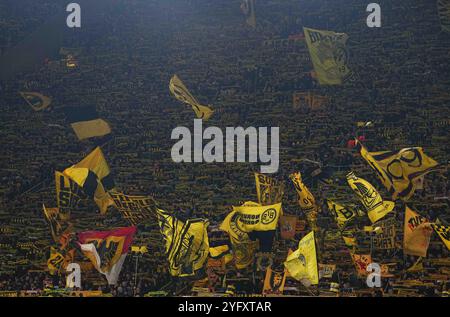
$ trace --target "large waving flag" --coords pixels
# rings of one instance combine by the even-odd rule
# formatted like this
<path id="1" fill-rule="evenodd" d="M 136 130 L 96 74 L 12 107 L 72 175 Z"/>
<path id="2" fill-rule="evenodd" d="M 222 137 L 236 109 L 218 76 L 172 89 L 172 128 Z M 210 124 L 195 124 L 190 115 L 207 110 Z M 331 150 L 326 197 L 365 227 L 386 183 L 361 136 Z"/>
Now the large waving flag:
<path id="1" fill-rule="evenodd" d="M 302 180 L 301 172 L 296 172 L 289 176 L 293 183 L 297 192 L 298 196 L 298 202 L 302 211 L 304 212 L 307 218 L 308 222 L 310 226 L 313 231 L 318 231 L 317 222 L 317 218 L 318 208 L 314 197 Z"/>
<path id="2" fill-rule="evenodd" d="M 108 123 L 104 120 L 100 118 L 94 106 L 80 106 L 78 107 L 68 107 L 64 108 L 64 112 L 66 116 L 67 122 L 70 124 L 79 140 L 82 140 L 94 137 L 100 137 L 111 133 L 111 129 Z"/>
<path id="3" fill-rule="evenodd" d="M 340 85 L 349 79 L 352 75 L 352 73 L 348 67 L 348 55 L 346 45 L 348 38 L 347 34 L 343 33 L 337 33 L 330 31 L 312 29 L 304 27 L 304 33 L 309 51 L 318 80 L 321 85 Z"/>
<path id="4" fill-rule="evenodd" d="M 206 106 L 200 104 L 197 100 L 189 91 L 177 75 L 174 75 L 171 79 L 169 84 L 169 88 L 174 97 L 182 102 L 190 105 L 195 113 L 198 119 L 208 120 L 214 112 L 210 107 Z"/>
<path id="5" fill-rule="evenodd" d="M 111 286 L 116 284 L 122 267 L 136 231 L 136 227 L 126 227 L 107 231 L 91 231 L 78 233 L 78 242 L 83 253 L 93 264 L 96 269 L 105 276 Z"/>
<path id="6" fill-rule="evenodd" d="M 282 199 L 284 192 L 284 183 L 271 177 L 265 175 L 260 173 L 255 173 L 255 179 L 258 202 L 262 205 L 270 205 L 280 203 Z"/>
<path id="7" fill-rule="evenodd" d="M 413 211 L 406 205 L 404 227 L 403 254 L 413 255 L 422 257 L 426 257 L 432 231 L 433 231 L 430 224 L 428 220 L 417 213 Z"/>
<path id="8" fill-rule="evenodd" d="M 182 222 L 172 215 L 158 208 L 157 213 L 160 230 L 165 242 L 166 256 L 167 254 L 169 265 L 169 270 L 172 276 L 178 276 L 182 277 L 195 275 L 195 272 L 202 268 L 208 258 L 209 250 L 209 242 L 207 232 L 209 221 L 205 219 L 190 219 L 185 222 Z"/>
<path id="9" fill-rule="evenodd" d="M 314 231 L 312 231 L 302 238 L 299 243 L 298 249 L 289 255 L 284 263 L 284 265 L 289 273 L 290 276 L 306 285 L 317 285 L 319 281 L 319 275 L 317 257 L 315 241 Z"/>
<path id="10" fill-rule="evenodd" d="M 372 223 L 376 222 L 384 217 L 393 210 L 395 206 L 394 202 L 390 201 L 383 201 L 382 197 L 378 192 L 370 183 L 363 179 L 358 177 L 351 171 L 347 176 L 347 180 L 349 185 L 354 192 L 359 198 L 363 206 L 366 208 L 368 216 Z"/>
<path id="11" fill-rule="evenodd" d="M 350 208 L 337 203 L 331 200 L 326 200 L 327 205 L 330 212 L 331 212 L 335 219 L 339 228 L 344 228 L 347 223 L 348 222 L 356 217 L 357 213 Z"/>
<path id="12" fill-rule="evenodd" d="M 58 171 L 55 171 L 55 180 L 57 201 L 58 217 L 59 218 L 67 220 L 70 219 L 70 214 L 72 210 L 77 207 L 80 201 L 86 198 L 86 195 L 82 188 L 73 180 L 69 177 Z"/>
<path id="13" fill-rule="evenodd" d="M 436 161 L 426 155 L 421 147 L 404 148 L 398 151 L 390 151 L 370 152 L 356 139 L 357 147 L 362 157 L 367 161 L 370 166 L 376 173 L 385 187 L 389 190 L 394 200 L 398 198 L 407 200 L 413 195 L 418 184 L 423 176 L 433 170 L 438 164 Z"/>
<path id="14" fill-rule="evenodd" d="M 100 210 L 101 214 L 104 214 L 109 206 L 114 205 L 114 202 L 108 192 L 115 188 L 114 180 L 102 151 L 100 147 L 98 147 L 82 160 L 76 164 L 64 170 L 64 175 L 65 175 L 78 184 L 89 197 L 93 197 Z"/>
<path id="15" fill-rule="evenodd" d="M 34 111 L 40 111 L 45 109 L 51 104 L 52 100 L 50 97 L 48 97 L 36 92 L 20 92 L 20 94 L 29 105 Z"/>

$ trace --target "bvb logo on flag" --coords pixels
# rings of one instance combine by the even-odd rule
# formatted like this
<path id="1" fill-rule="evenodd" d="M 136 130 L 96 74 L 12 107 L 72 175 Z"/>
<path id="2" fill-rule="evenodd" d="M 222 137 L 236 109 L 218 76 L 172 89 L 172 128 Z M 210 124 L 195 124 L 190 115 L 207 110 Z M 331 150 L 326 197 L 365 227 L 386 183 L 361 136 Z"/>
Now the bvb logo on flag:
<path id="1" fill-rule="evenodd" d="M 261 220 L 262 224 L 267 225 L 271 223 L 276 219 L 277 213 L 274 207 L 263 212 L 262 217 L 261 215 Z"/>

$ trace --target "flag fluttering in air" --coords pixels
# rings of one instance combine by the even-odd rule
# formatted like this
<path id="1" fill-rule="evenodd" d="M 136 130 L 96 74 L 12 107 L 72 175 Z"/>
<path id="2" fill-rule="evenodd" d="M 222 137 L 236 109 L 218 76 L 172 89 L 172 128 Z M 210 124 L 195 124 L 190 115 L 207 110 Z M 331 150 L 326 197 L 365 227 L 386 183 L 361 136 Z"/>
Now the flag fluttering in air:
<path id="1" fill-rule="evenodd" d="M 171 92 L 175 98 L 182 102 L 190 105 L 195 113 L 198 119 L 208 120 L 214 112 L 210 107 L 206 106 L 200 104 L 197 100 L 189 91 L 177 75 L 174 75 L 171 79 L 169 84 L 169 88 Z"/>
<path id="2" fill-rule="evenodd" d="M 441 225 L 431 224 L 432 227 L 436 233 L 440 238 L 447 248 L 449 251 L 450 249 L 450 226 L 445 226 Z"/>
<path id="3" fill-rule="evenodd" d="M 284 192 L 284 184 L 283 182 L 273 178 L 260 173 L 255 173 L 255 179 L 256 187 L 258 202 L 262 205 L 270 205 L 280 203 L 282 199 Z"/>
<path id="4" fill-rule="evenodd" d="M 406 205 L 404 227 L 403 254 L 413 255 L 422 257 L 426 257 L 431 235 L 433 231 L 430 224 L 428 220 L 412 210 Z"/>
<path id="5" fill-rule="evenodd" d="M 316 75 L 318 80 L 321 85 L 340 85 L 349 80 L 353 74 L 352 73 L 348 66 L 348 54 L 346 46 L 348 35 L 344 33 L 336 33 L 332 31 L 319 30 L 307 28 L 303 28 L 307 44 Z"/>
<path id="6" fill-rule="evenodd" d="M 305 285 L 317 285 L 319 281 L 319 276 L 315 240 L 314 231 L 312 231 L 301 239 L 298 246 L 298 249 L 289 255 L 284 263 L 284 265 L 289 273 L 291 277 L 301 282 Z"/>
<path id="7" fill-rule="evenodd" d="M 86 257 L 91 261 L 94 266 L 101 274 L 105 275 L 110 285 L 116 285 L 121 270 L 127 254 L 129 250 L 136 232 L 136 227 L 126 227 L 107 231 L 90 231 L 78 233 L 78 242 L 81 250 Z"/>
<path id="8" fill-rule="evenodd" d="M 293 183 L 297 192 L 298 196 L 298 202 L 302 211 L 305 213 L 308 222 L 310 226 L 313 231 L 318 231 L 317 222 L 317 216 L 318 210 L 314 196 L 312 194 L 303 182 L 300 172 L 296 172 L 289 176 Z"/>
<path id="9" fill-rule="evenodd" d="M 111 133 L 111 129 L 108 123 L 104 120 L 100 118 L 94 106 L 80 106 L 78 107 L 68 107 L 64 108 L 65 115 L 68 123 L 70 124 L 79 140 L 82 140 L 94 137 L 99 137 L 104 136 Z"/>
<path id="10" fill-rule="evenodd" d="M 256 27 L 256 19 L 255 4 L 255 0 L 242 0 L 241 6 L 240 7 L 246 18 L 246 23 L 250 26 L 254 28 Z"/>
<path id="11" fill-rule="evenodd" d="M 48 108 L 52 101 L 52 99 L 39 93 L 35 92 L 19 92 L 20 94 L 29 105 L 34 111 L 40 111 L 45 109 Z"/>
<path id="12" fill-rule="evenodd" d="M 64 244 L 62 240 L 64 234 L 70 231 L 71 226 L 68 222 L 67 218 L 61 215 L 59 208 L 56 207 L 52 208 L 46 208 L 44 204 L 43 207 L 44 217 L 49 225 L 52 237 L 55 242 L 58 243 Z"/>
<path id="13" fill-rule="evenodd" d="M 432 171 L 439 164 L 434 160 L 426 155 L 421 147 L 404 148 L 398 151 L 390 151 L 370 152 L 356 139 L 356 145 L 361 155 L 368 163 L 370 167 L 374 170 L 384 186 L 388 189 L 394 200 L 398 198 L 403 200 L 407 200 L 413 195 L 423 176 Z"/>
<path id="14" fill-rule="evenodd" d="M 209 251 L 209 244 L 207 232 L 209 221 L 205 219 L 189 219 L 184 223 L 172 215 L 158 208 L 157 213 L 160 230 L 165 242 L 165 247 L 169 265 L 169 271 L 172 276 L 192 276 L 203 267 L 208 257 Z"/>
<path id="15" fill-rule="evenodd" d="M 82 160 L 74 165 L 64 170 L 64 175 L 68 177 L 81 187 L 82 189 L 88 197 L 93 197 L 102 214 L 106 213 L 108 207 L 115 204 L 108 192 L 114 190 L 115 186 L 113 178 L 106 160 L 100 147 L 98 147 Z"/>
<path id="16" fill-rule="evenodd" d="M 337 203 L 331 200 L 326 200 L 327 205 L 330 212 L 331 212 L 335 219 L 339 228 L 344 228 L 347 223 L 348 222 L 356 217 L 357 213 L 350 208 Z"/>
<path id="17" fill-rule="evenodd" d="M 347 176 L 347 180 L 349 185 L 355 194 L 359 197 L 360 201 L 367 211 L 368 216 L 372 223 L 376 222 L 384 217 L 394 209 L 395 203 L 391 201 L 383 201 L 382 197 L 378 192 L 370 183 L 363 179 L 358 177 L 351 171 Z"/>

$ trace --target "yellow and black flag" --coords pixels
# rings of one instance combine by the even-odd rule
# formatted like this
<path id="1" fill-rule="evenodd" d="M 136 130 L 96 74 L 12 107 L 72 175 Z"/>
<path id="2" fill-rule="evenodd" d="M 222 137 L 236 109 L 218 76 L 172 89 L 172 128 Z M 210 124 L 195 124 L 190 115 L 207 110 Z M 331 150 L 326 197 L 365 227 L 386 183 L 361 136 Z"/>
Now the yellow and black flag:
<path id="1" fill-rule="evenodd" d="M 289 255 L 284 263 L 284 265 L 292 278 L 302 282 L 305 285 L 317 285 L 319 281 L 319 274 L 315 241 L 314 231 L 312 231 L 302 238 L 299 243 L 298 249 Z"/>
<path id="2" fill-rule="evenodd" d="M 438 8 L 438 11 L 441 23 L 441 26 L 443 30 L 450 33 L 450 0 L 438 0 L 437 4 Z"/>
<path id="3" fill-rule="evenodd" d="M 246 18 L 246 23 L 250 26 L 254 28 L 256 27 L 256 21 L 255 4 L 256 0 L 242 0 L 241 6 L 241 10 L 244 14 Z"/>
<path id="4" fill-rule="evenodd" d="M 64 170 L 64 174 L 76 182 L 81 187 L 88 197 L 93 197 L 100 210 L 103 215 L 109 206 L 114 205 L 114 202 L 109 194 L 110 191 L 114 190 L 115 186 L 113 178 L 106 160 L 100 147 L 98 147 L 82 160 L 76 164 Z"/>
<path id="5" fill-rule="evenodd" d="M 167 254 L 169 265 L 169 271 L 172 276 L 194 276 L 195 272 L 202 268 L 208 258 L 209 252 L 209 244 L 207 232 L 209 221 L 205 219 L 190 219 L 185 222 L 182 222 L 172 215 L 158 208 L 157 213 L 160 230 L 165 242 L 166 256 Z"/>
<path id="6" fill-rule="evenodd" d="M 282 199 L 284 192 L 284 183 L 271 177 L 265 175 L 260 173 L 255 173 L 255 179 L 258 202 L 262 205 L 270 205 L 280 203 Z"/>
<path id="7" fill-rule="evenodd" d="M 131 224 L 135 225 L 150 218 L 152 216 L 156 216 L 156 202 L 152 197 L 148 196 L 125 195 L 124 193 L 114 192 L 110 192 L 109 194 L 113 200 L 116 207 L 122 214 L 124 218 L 128 220 Z"/>
<path id="8" fill-rule="evenodd" d="M 40 111 L 46 109 L 51 104 L 52 100 L 50 97 L 48 97 L 36 92 L 19 92 L 20 94 L 29 105 L 34 111 Z"/>
<path id="9" fill-rule="evenodd" d="M 73 180 L 69 177 L 59 171 L 55 171 L 55 178 L 56 192 L 57 200 L 58 218 L 67 220 L 70 219 L 70 214 L 72 210 L 77 207 L 80 201 L 87 198 L 87 196 L 80 186 Z"/>
<path id="10" fill-rule="evenodd" d="M 394 209 L 395 203 L 391 201 L 383 201 L 382 197 L 378 192 L 370 183 L 363 179 L 358 177 L 351 171 L 347 176 L 347 180 L 349 185 L 355 194 L 359 197 L 360 201 L 367 211 L 368 216 L 372 223 L 377 221 L 384 217 Z"/>
<path id="11" fill-rule="evenodd" d="M 283 294 L 286 279 L 287 275 L 287 269 L 284 269 L 282 272 L 273 270 L 269 266 L 266 271 L 266 274 L 264 282 L 263 290 L 263 294 L 276 294 L 280 295 Z"/>
<path id="12" fill-rule="evenodd" d="M 407 200 L 413 195 L 421 177 L 430 172 L 439 164 L 436 161 L 426 155 L 421 147 L 404 148 L 398 151 L 391 151 L 369 152 L 360 142 L 356 140 L 357 148 L 362 156 L 376 173 L 382 182 L 384 186 L 388 189 L 394 200 L 398 198 L 403 200 Z"/>
<path id="13" fill-rule="evenodd" d="M 177 75 L 174 75 L 171 79 L 169 84 L 169 88 L 171 92 L 175 98 L 182 102 L 190 105 L 195 113 L 198 119 L 208 120 L 214 112 L 210 107 L 206 106 L 200 104 L 197 100 L 189 91 Z"/>
<path id="14" fill-rule="evenodd" d="M 80 106 L 78 107 L 68 107 L 64 108 L 65 115 L 68 122 L 70 124 L 79 140 L 82 140 L 94 137 L 99 137 L 104 136 L 111 133 L 111 129 L 108 123 L 104 120 L 100 118 L 94 106 Z"/>
<path id="15" fill-rule="evenodd" d="M 312 194 L 303 182 L 300 172 L 296 172 L 289 176 L 293 183 L 297 192 L 298 196 L 298 202 L 302 211 L 304 212 L 307 218 L 308 222 L 310 226 L 313 231 L 318 231 L 317 220 L 317 216 L 318 210 L 314 196 Z"/>
<path id="16" fill-rule="evenodd" d="M 356 217 L 357 213 L 350 208 L 337 203 L 331 200 L 326 200 L 329 211 L 331 212 L 335 219 L 339 228 L 343 228 L 349 221 Z"/>
<path id="17" fill-rule="evenodd" d="M 47 208 L 43 204 L 43 210 L 45 218 L 50 227 L 51 233 L 53 239 L 56 243 L 60 243 L 63 235 L 69 231 L 71 227 L 69 223 L 67 218 L 60 215 L 59 208 L 53 207 L 55 208 Z"/>
<path id="18" fill-rule="evenodd" d="M 348 66 L 348 54 L 346 46 L 348 35 L 344 33 L 337 33 L 332 31 L 318 30 L 304 27 L 304 33 L 308 48 L 318 80 L 321 85 L 340 85 L 349 80 L 353 74 Z"/>
<path id="19" fill-rule="evenodd" d="M 445 226 L 433 224 L 431 224 L 431 225 L 434 230 L 438 235 L 441 239 L 443 243 L 444 243 L 448 250 L 450 250 L 450 228 L 449 226 Z"/>

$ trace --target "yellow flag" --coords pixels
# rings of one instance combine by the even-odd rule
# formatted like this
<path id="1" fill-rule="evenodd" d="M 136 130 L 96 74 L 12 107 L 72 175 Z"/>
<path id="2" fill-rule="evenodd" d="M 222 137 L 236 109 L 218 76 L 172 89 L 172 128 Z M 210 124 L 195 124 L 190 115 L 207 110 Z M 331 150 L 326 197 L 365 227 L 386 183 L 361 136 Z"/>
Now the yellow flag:
<path id="1" fill-rule="evenodd" d="M 404 149 L 397 151 L 368 152 L 366 148 L 356 139 L 356 143 L 361 155 L 375 172 L 385 187 L 389 190 L 394 200 L 398 198 L 404 200 L 408 200 L 414 193 L 417 187 L 420 186 L 420 179 L 426 174 L 432 171 L 438 164 L 436 161 L 426 155 L 421 147 L 404 148 Z"/>
<path id="2" fill-rule="evenodd" d="M 444 243 L 448 250 L 450 250 L 450 227 L 443 226 L 441 225 L 431 224 L 432 227 L 437 234 L 438 234 L 442 241 Z"/>
<path id="3" fill-rule="evenodd" d="M 184 223 L 168 213 L 162 210 L 158 209 L 158 220 L 165 243 L 166 253 L 169 264 L 169 270 L 172 276 L 194 276 L 195 272 L 202 268 L 208 258 L 209 250 L 209 244 L 207 232 L 209 221 L 205 219 L 189 219 Z"/>
<path id="4" fill-rule="evenodd" d="M 241 206 L 233 206 L 233 211 L 235 214 L 232 221 L 239 228 L 244 232 L 261 231 L 268 231 L 275 230 L 277 226 L 279 218 L 281 214 L 281 203 L 271 205 L 263 206 L 254 204 L 250 206 L 248 203 Z"/>
<path id="5" fill-rule="evenodd" d="M 297 192 L 298 196 L 298 202 L 302 211 L 304 212 L 307 218 L 308 222 L 310 226 L 313 231 L 318 231 L 317 222 L 317 215 L 318 209 L 314 197 L 306 186 L 303 182 L 300 172 L 296 172 L 289 176 L 293 183 Z"/>
<path id="6" fill-rule="evenodd" d="M 303 28 L 305 37 L 311 58 L 318 80 L 321 85 L 340 85 L 351 77 L 352 73 L 348 67 L 348 55 L 346 45 L 348 38 L 347 34 L 343 33 L 336 33 L 332 31 L 319 30 L 307 28 Z"/>
<path id="7" fill-rule="evenodd" d="M 52 99 L 39 93 L 35 92 L 19 92 L 20 94 L 24 99 L 30 106 L 35 111 L 40 111 L 45 109 L 51 104 L 52 100 Z"/>
<path id="8" fill-rule="evenodd" d="M 406 205 L 404 227 L 403 254 L 413 255 L 422 257 L 426 257 L 432 231 L 431 227 L 428 220 L 417 213 L 413 211 Z"/>
<path id="9" fill-rule="evenodd" d="M 317 285 L 319 280 L 318 264 L 316 251 L 314 231 L 312 231 L 300 240 L 298 247 L 299 248 L 288 256 L 284 264 L 290 275 L 290 276 L 299 281 L 306 280 L 312 285 Z"/>
<path id="10" fill-rule="evenodd" d="M 280 203 L 282 199 L 284 192 L 284 184 L 280 181 L 273 178 L 260 173 L 255 173 L 255 179 L 258 202 L 262 205 L 270 205 Z"/>
<path id="11" fill-rule="evenodd" d="M 378 192 L 370 183 L 363 179 L 359 178 L 352 172 L 346 175 L 348 183 L 354 192 L 359 198 L 364 207 L 366 208 L 368 216 L 372 223 L 376 222 L 384 217 L 393 210 L 395 206 L 394 202 L 388 201 L 383 201 L 382 197 Z"/>
<path id="12" fill-rule="evenodd" d="M 329 211 L 332 213 L 338 225 L 338 227 L 342 228 L 345 227 L 346 223 L 355 218 L 356 214 L 354 211 L 349 208 L 330 200 L 326 200 Z"/>
<path id="13" fill-rule="evenodd" d="M 171 79 L 169 84 L 169 88 L 174 97 L 182 102 L 190 105 L 195 113 L 198 119 L 208 120 L 214 112 L 210 107 L 204 106 L 200 104 L 197 100 L 189 91 L 183 83 L 176 74 Z"/>

